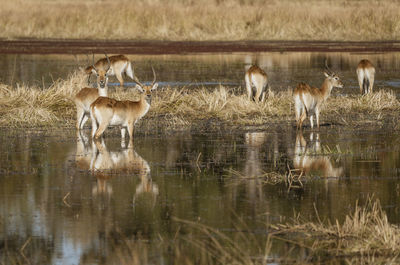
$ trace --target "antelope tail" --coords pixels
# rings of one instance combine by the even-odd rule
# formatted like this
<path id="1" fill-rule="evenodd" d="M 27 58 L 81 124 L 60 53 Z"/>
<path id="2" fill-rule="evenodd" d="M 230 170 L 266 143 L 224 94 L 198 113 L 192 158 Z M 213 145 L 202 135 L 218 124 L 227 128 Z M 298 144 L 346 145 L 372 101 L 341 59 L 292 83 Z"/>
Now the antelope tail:
<path id="1" fill-rule="evenodd" d="M 126 69 L 126 74 L 132 79 L 134 79 L 133 74 L 132 68 L 131 66 L 131 62 L 128 62 Z"/>

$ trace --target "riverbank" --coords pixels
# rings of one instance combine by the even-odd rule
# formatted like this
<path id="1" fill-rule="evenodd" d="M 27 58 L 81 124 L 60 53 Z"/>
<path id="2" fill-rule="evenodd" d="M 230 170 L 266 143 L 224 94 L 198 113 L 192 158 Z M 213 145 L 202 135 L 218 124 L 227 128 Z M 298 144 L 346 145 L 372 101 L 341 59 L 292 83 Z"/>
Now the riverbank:
<path id="1" fill-rule="evenodd" d="M 395 52 L 400 51 L 400 41 L 184 41 L 138 40 L 98 40 L 70 39 L 66 40 L 62 39 L 22 39 L 12 40 L 0 39 L 0 54 L 69 54 L 112 53 L 116 54 L 120 53 L 127 54 L 176 54 L 199 53 L 221 53 L 244 52 L 366 52 L 370 53 L 389 52 Z"/>

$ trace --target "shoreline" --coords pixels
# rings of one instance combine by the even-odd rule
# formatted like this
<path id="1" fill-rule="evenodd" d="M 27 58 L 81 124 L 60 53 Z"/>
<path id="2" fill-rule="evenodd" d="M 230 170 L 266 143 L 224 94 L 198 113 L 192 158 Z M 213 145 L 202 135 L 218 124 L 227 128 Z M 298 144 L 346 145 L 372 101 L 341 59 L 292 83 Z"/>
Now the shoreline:
<path id="1" fill-rule="evenodd" d="M 101 53 L 145 54 L 151 55 L 164 54 L 212 53 L 253 52 L 350 52 L 371 53 L 394 52 L 400 51 L 400 41 L 371 41 L 367 42 L 357 41 L 170 41 L 148 40 L 93 40 L 71 39 L 22 39 L 10 40 L 0 39 L 0 54 L 78 54 Z"/>

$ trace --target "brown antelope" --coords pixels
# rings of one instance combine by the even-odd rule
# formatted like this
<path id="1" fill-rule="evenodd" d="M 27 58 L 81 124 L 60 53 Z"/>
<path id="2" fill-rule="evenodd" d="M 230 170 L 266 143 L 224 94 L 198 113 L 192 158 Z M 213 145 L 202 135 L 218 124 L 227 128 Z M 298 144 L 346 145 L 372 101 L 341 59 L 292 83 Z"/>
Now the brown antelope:
<path id="1" fill-rule="evenodd" d="M 310 135 L 310 145 L 311 146 L 307 147 L 307 141 L 305 140 L 301 131 L 297 131 L 295 146 L 294 157 L 293 161 L 295 169 L 301 170 L 302 173 L 306 174 L 315 173 L 320 174 L 324 177 L 340 177 L 344 171 L 342 167 L 335 168 L 330 160 L 327 156 L 318 155 L 321 151 L 321 145 L 319 137 L 319 134 L 316 134 L 316 138 L 314 142 L 314 135 L 312 132 Z"/>
<path id="2" fill-rule="evenodd" d="M 105 68 L 98 68 L 93 64 L 92 67 L 97 76 L 97 88 L 92 88 L 86 87 L 80 90 L 75 96 L 74 101 L 76 105 L 77 111 L 77 119 L 76 128 L 79 130 L 83 128 L 89 117 L 90 111 L 90 106 L 99 96 L 106 97 L 108 96 L 108 76 L 107 72 L 111 65 L 110 61 L 107 55 L 105 56 L 108 60 L 108 66 Z M 94 64 L 94 55 L 93 57 L 93 62 Z"/>
<path id="3" fill-rule="evenodd" d="M 297 125 L 297 129 L 301 129 L 303 121 L 309 116 L 311 127 L 313 129 L 313 118 L 315 113 L 317 125 L 319 129 L 319 117 L 320 109 L 321 105 L 325 102 L 330 95 L 333 87 L 343 88 L 343 84 L 340 79 L 338 75 L 331 71 L 327 65 L 327 63 L 325 63 L 326 70 L 325 68 L 324 74 L 326 77 L 321 87 L 322 88 L 318 88 L 312 87 L 307 84 L 303 83 L 299 83 L 294 90 L 293 94 L 295 106 L 295 114 Z"/>
<path id="4" fill-rule="evenodd" d="M 124 55 L 116 55 L 114 56 L 110 56 L 109 58 L 105 58 L 99 59 L 96 63 L 89 66 L 85 69 L 86 74 L 88 74 L 88 83 L 89 85 L 91 75 L 92 73 L 96 74 L 97 70 L 95 69 L 107 69 L 107 73 L 110 77 L 115 75 L 118 80 L 120 84 L 120 86 L 124 86 L 124 81 L 122 75 L 122 73 L 124 73 L 130 77 L 132 80 L 133 78 L 133 73 L 131 65 L 131 63 L 128 58 Z M 111 64 L 111 68 L 109 65 L 107 64 Z"/>
<path id="5" fill-rule="evenodd" d="M 245 78 L 248 99 L 251 100 L 258 102 L 260 101 L 264 101 L 266 92 L 266 89 L 270 87 L 269 86 L 268 82 L 267 75 L 261 68 L 255 65 L 253 65 L 246 71 Z"/>
<path id="6" fill-rule="evenodd" d="M 360 93 L 363 95 L 370 93 L 372 93 L 373 89 L 374 79 L 375 73 L 375 69 L 371 62 L 366 59 L 362 59 L 359 63 L 356 71 L 360 88 Z"/>
<path id="7" fill-rule="evenodd" d="M 149 110 L 151 102 L 151 93 L 158 87 L 158 83 L 156 83 L 156 75 L 152 67 L 154 79 L 150 86 L 145 86 L 139 82 L 138 78 L 135 75 L 134 79 L 137 84 L 136 88 L 142 93 L 139 101 L 120 101 L 106 97 L 100 97 L 95 100 L 90 107 L 90 111 L 92 122 L 92 138 L 98 139 L 103 133 L 109 125 L 114 126 L 122 126 L 121 131 L 122 140 L 123 138 L 124 140 L 127 129 L 131 141 L 133 141 L 133 136 L 134 126 L 138 120 L 140 120 Z"/>

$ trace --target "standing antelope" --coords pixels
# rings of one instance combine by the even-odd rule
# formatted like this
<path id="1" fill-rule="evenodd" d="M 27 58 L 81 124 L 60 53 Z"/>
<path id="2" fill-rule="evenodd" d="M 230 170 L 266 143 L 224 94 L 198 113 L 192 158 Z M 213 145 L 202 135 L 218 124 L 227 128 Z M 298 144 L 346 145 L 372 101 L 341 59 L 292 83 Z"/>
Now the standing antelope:
<path id="1" fill-rule="evenodd" d="M 76 128 L 79 130 L 83 128 L 89 117 L 90 111 L 90 106 L 99 96 L 106 97 L 108 96 L 108 76 L 107 72 L 109 69 L 111 64 L 108 56 L 106 55 L 108 62 L 108 66 L 104 68 L 97 68 L 94 64 L 94 55 L 93 58 L 93 63 L 92 67 L 97 76 L 97 88 L 92 88 L 86 87 L 82 89 L 75 95 L 74 100 L 77 110 L 77 119 Z"/>
<path id="2" fill-rule="evenodd" d="M 360 88 L 360 93 L 363 95 L 370 93 L 372 93 L 373 89 L 374 79 L 375 73 L 375 69 L 371 62 L 366 59 L 362 59 L 359 63 L 356 71 Z"/>
<path id="3" fill-rule="evenodd" d="M 90 113 L 92 121 L 92 138 L 98 139 L 103 133 L 109 125 L 114 126 L 122 126 L 121 131 L 122 140 L 125 138 L 126 130 L 128 130 L 130 141 L 133 141 L 133 134 L 134 126 L 138 120 L 140 120 L 149 110 L 151 102 L 151 92 L 158 88 L 158 83 L 156 83 L 156 75 L 152 67 L 154 79 L 150 86 L 145 86 L 139 82 L 138 78 L 135 75 L 134 79 L 137 84 L 136 88 L 142 93 L 139 101 L 120 101 L 106 97 L 99 97 L 90 105 Z"/>
<path id="4" fill-rule="evenodd" d="M 96 63 L 89 66 L 85 69 L 86 74 L 88 74 L 88 85 L 89 83 L 91 74 L 97 72 L 96 68 L 99 69 L 108 69 L 107 71 L 109 76 L 113 76 L 115 75 L 118 80 L 120 84 L 120 86 L 124 86 L 124 81 L 122 77 L 122 73 L 124 73 L 130 77 L 132 80 L 133 78 L 133 72 L 131 67 L 131 63 L 128 58 L 124 55 L 116 55 L 114 56 L 110 56 L 109 58 L 105 58 L 99 59 Z M 111 62 L 111 67 L 107 65 Z"/>
<path id="5" fill-rule="evenodd" d="M 253 100 L 257 102 L 262 101 L 264 101 L 265 97 L 266 89 L 270 87 L 269 86 L 268 82 L 267 75 L 261 68 L 255 65 L 253 65 L 246 71 L 245 78 L 247 92 L 248 98 L 249 100 Z"/>
<path id="6" fill-rule="evenodd" d="M 319 116 L 321 104 L 325 102 L 330 95 L 333 87 L 343 88 L 343 84 L 340 79 L 338 75 L 331 71 L 325 61 L 325 68 L 324 74 L 326 77 L 321 87 L 322 88 L 318 88 L 312 87 L 305 83 L 299 83 L 295 89 L 293 94 L 295 106 L 295 114 L 297 125 L 297 129 L 301 129 L 303 121 L 309 116 L 311 127 L 313 129 L 313 118 L 315 113 L 317 124 L 318 129 L 319 127 Z"/>

